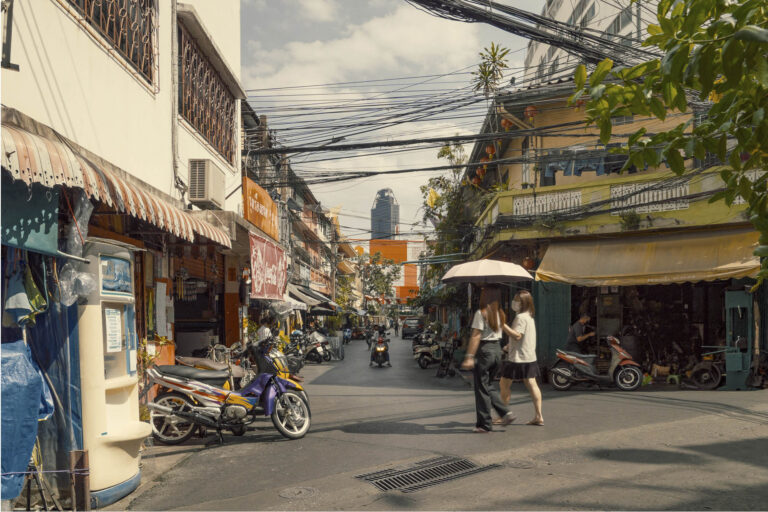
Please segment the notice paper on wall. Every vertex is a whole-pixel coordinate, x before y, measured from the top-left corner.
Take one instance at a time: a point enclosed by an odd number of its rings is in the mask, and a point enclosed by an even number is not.
[[[166,291],[167,283],[158,281],[156,284],[156,296],[155,300],[156,314],[156,319],[155,323],[157,327],[157,331],[156,334],[161,337],[168,337],[167,322],[167,295]]]
[[[113,352],[120,352],[122,349],[122,336],[121,313],[121,309],[108,308],[104,308],[106,339],[106,350],[108,353]]]

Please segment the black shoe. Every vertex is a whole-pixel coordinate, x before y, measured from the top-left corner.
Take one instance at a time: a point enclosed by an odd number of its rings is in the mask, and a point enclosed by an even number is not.
[[[392,367],[391,363],[389,362],[386,363],[388,367]]]

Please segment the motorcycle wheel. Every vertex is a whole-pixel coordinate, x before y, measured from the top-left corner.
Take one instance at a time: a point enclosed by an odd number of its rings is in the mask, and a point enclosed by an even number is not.
[[[231,433],[235,436],[243,436],[247,431],[247,427],[244,425],[239,425],[230,429]]]
[[[332,356],[331,356],[330,352],[326,351],[323,355],[323,360],[327,362],[330,361],[331,361]]]
[[[271,415],[272,421],[276,429],[285,437],[289,439],[298,439],[304,437],[310,427],[311,421],[309,407],[299,394],[293,391],[286,391],[276,398],[275,409]]]
[[[424,355],[420,356],[418,360],[418,362],[419,366],[423,369],[427,369],[428,368],[430,363],[430,359],[428,355],[424,354]]]
[[[552,386],[556,390],[561,391],[565,391],[569,389],[573,384],[571,380],[559,374],[554,372],[550,372],[550,382]],[[553,368],[557,368],[562,370],[568,373],[570,376],[572,373],[571,369],[566,366],[568,365],[557,363]]]
[[[197,428],[196,424],[186,418],[182,418],[151,410],[150,411],[150,421],[153,437],[161,443],[168,445],[174,445],[182,443],[189,439],[194,433]],[[160,395],[155,398],[153,402],[164,407],[169,407],[175,410],[191,410],[194,405],[191,399],[182,393],[174,392],[168,392]]]
[[[719,369],[716,365],[711,365],[707,366],[703,366],[693,371],[691,378],[700,389],[707,390],[712,390],[718,387],[721,379],[722,375]]]
[[[621,367],[616,371],[614,380],[617,387],[623,391],[633,391],[637,389],[641,386],[643,378],[643,374],[639,367],[626,365]]]

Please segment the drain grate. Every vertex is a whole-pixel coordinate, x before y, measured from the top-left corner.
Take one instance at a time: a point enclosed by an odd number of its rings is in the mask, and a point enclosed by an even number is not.
[[[406,493],[412,492],[453,480],[493,469],[503,467],[498,464],[479,466],[467,459],[455,457],[442,456],[418,462],[406,468],[395,468],[356,476],[356,478],[369,482],[382,491],[397,490]]]

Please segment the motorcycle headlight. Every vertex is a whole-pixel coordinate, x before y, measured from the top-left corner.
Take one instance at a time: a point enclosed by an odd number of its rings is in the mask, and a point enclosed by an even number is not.
[[[377,352],[383,352],[387,349],[384,347],[378,347],[376,348]]]

